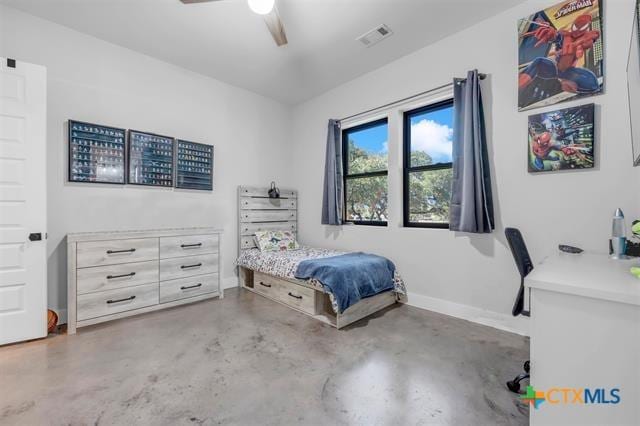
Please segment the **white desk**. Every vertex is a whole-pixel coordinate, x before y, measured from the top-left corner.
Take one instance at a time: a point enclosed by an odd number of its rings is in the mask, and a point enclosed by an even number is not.
[[[620,388],[620,404],[570,404],[543,402],[538,409],[530,408],[531,425],[612,425],[616,424],[640,425],[640,281],[628,272],[632,265],[640,265],[640,261],[614,261],[603,255],[587,254],[573,255],[560,253],[546,259],[533,270],[525,280],[525,284],[531,291],[531,385],[538,391],[548,391],[553,388],[604,388],[608,400],[610,388]],[[552,400],[562,400],[562,392],[554,392]]]

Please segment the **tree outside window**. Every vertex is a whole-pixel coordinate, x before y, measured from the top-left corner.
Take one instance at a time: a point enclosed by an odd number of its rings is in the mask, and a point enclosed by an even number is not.
[[[388,164],[388,124],[386,118],[346,129],[342,131],[345,205],[345,221],[363,225],[375,225],[386,226],[388,218],[388,190],[387,186]]]
[[[411,227],[423,227],[448,228],[452,178],[453,99],[405,112],[403,129],[404,139],[404,226]]]

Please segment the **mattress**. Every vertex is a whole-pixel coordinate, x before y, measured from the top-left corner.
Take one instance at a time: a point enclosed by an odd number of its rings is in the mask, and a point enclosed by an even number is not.
[[[295,273],[300,262],[310,259],[329,257],[342,255],[348,252],[327,249],[302,246],[299,250],[275,251],[261,251],[257,248],[243,250],[236,262],[236,265],[278,277],[296,280]],[[394,279],[394,292],[401,294],[406,294],[404,283],[396,268]],[[338,311],[333,295],[320,283],[315,280],[311,279],[306,282],[319,290],[330,294],[334,311]]]

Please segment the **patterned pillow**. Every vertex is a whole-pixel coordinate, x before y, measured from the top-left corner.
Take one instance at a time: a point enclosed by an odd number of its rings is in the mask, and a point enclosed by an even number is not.
[[[262,251],[278,251],[295,250],[299,249],[299,245],[295,238],[295,234],[290,231],[259,231],[255,233],[254,239],[258,248]]]

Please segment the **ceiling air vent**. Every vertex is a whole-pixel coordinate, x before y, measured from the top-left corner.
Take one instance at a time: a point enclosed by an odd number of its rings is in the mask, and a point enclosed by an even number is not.
[[[367,47],[371,46],[392,35],[393,33],[387,25],[383,24],[369,31],[355,40],[360,41],[360,42]]]

